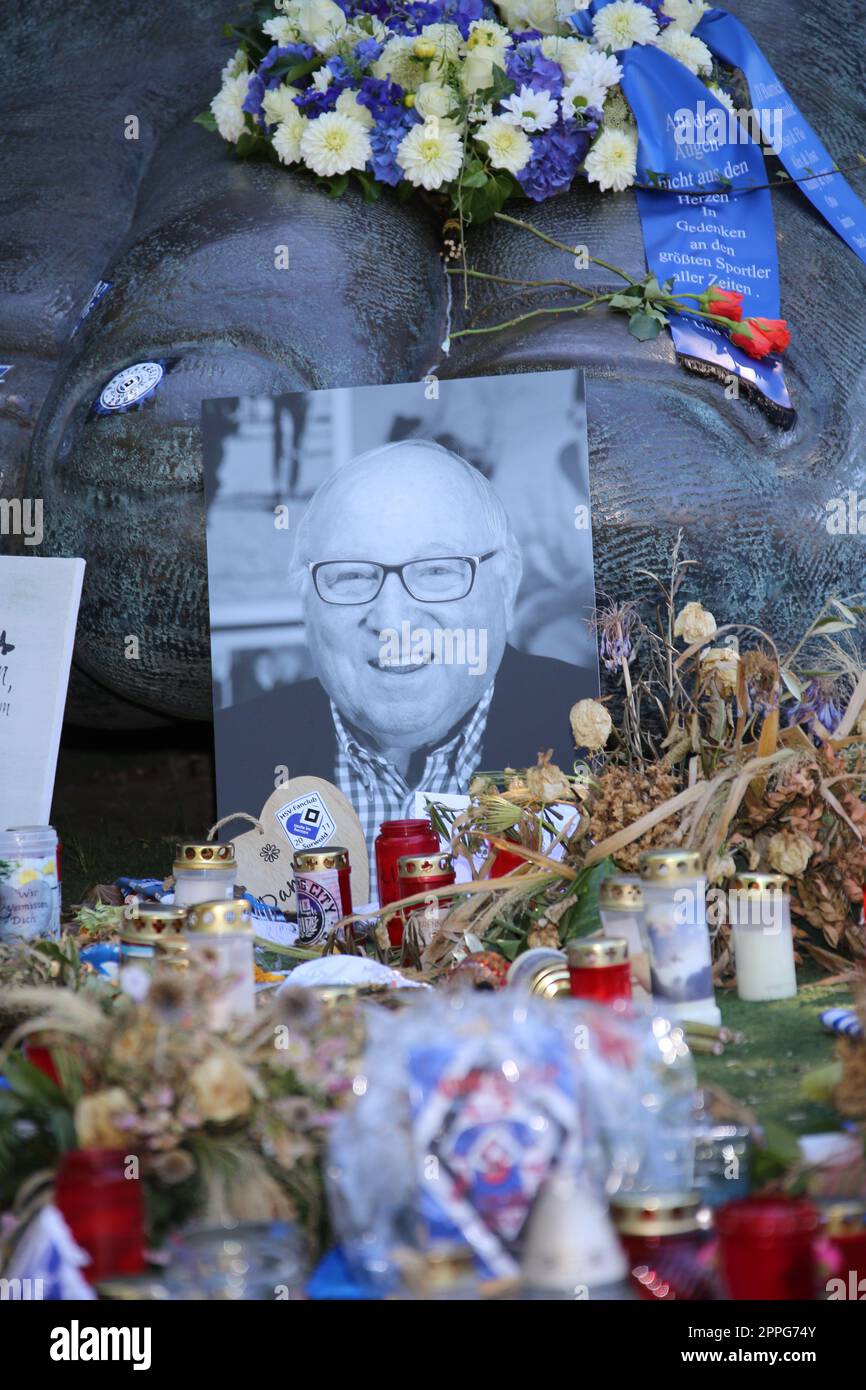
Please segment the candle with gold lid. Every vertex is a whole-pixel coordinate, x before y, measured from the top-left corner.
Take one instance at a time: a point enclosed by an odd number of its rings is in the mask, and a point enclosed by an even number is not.
[[[797,992],[788,880],[785,875],[777,873],[751,873],[743,871],[728,879],[729,914],[732,930],[738,996],[745,1001],[766,1001],[794,997]]]
[[[185,933],[191,963],[204,963],[218,984],[218,990],[209,1007],[210,1027],[219,1032],[252,1018],[255,1009],[253,936],[250,908],[245,899],[230,899],[199,903],[187,911]]]
[[[231,899],[234,893],[237,874],[237,867],[233,843],[208,842],[184,842],[177,845],[173,871],[175,882],[174,898],[175,905],[186,907],[219,899]]]
[[[542,998],[551,999],[571,994],[567,958],[563,951],[545,947],[535,947],[517,956],[509,968],[507,976],[507,986],[523,989]]]
[[[628,941],[624,938],[602,937],[574,941],[569,944],[567,951],[571,996],[611,1004],[621,1000],[630,1000],[632,996]]]
[[[159,945],[169,940],[182,941],[186,918],[186,908],[174,905],[159,903],[139,903],[128,905],[124,910],[120,930],[120,966],[136,963],[148,967],[154,963]]]
[[[617,874],[604,879],[600,885],[598,899],[600,919],[605,937],[626,938],[630,957],[634,958],[646,951],[641,929],[643,905],[643,895],[641,881],[638,876]]]
[[[721,1015],[714,998],[710,939],[706,917],[706,880],[700,853],[696,850],[671,848],[647,851],[640,856],[640,874],[643,897],[643,918],[650,958],[652,994],[660,1009],[676,1021],[689,1020],[720,1026]]]

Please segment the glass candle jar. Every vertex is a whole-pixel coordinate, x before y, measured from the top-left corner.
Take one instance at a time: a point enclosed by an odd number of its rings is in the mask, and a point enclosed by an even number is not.
[[[198,904],[187,912],[185,934],[188,945],[190,964],[204,963],[216,983],[216,991],[209,1008],[209,1025],[216,1031],[223,1031],[253,1018],[255,1006],[253,936],[249,906],[244,899],[230,899]]]
[[[841,1299],[861,1301],[866,1295],[866,1198],[833,1202],[821,1208],[823,1227],[822,1234],[835,1254],[837,1263],[833,1271],[836,1281],[842,1280],[841,1286],[828,1280],[828,1298],[835,1302]]]
[[[489,878],[497,878],[505,876],[528,862],[524,856],[501,849],[494,849],[492,862],[489,871]]]
[[[622,1193],[610,1203],[613,1222],[625,1250],[634,1287],[641,1297],[648,1300],[679,1301],[716,1300],[720,1295],[709,1263],[712,1217],[699,1192],[679,1193]]]
[[[91,1285],[110,1276],[140,1274],[145,1268],[143,1206],[140,1181],[127,1175],[127,1155],[120,1149],[93,1148],[68,1151],[62,1157],[55,1185],[55,1202],[77,1243],[90,1257],[90,1263],[82,1268],[82,1273]]]
[[[776,1195],[746,1197],[719,1207],[715,1213],[721,1271],[728,1297],[735,1300],[813,1300],[816,1290],[814,1245],[819,1225],[819,1216],[815,1206],[803,1199]]]
[[[751,1182],[750,1166],[752,1147],[751,1131],[748,1127],[732,1124],[711,1125],[699,1129],[696,1136],[694,1165],[695,1183],[702,1191],[705,1203],[713,1208],[749,1194]]]
[[[623,938],[627,941],[629,956],[633,958],[645,952],[646,948],[642,933],[643,894],[640,877],[627,875],[613,875],[602,881],[599,890],[599,912],[604,936],[614,938]]]
[[[652,994],[659,1007],[673,1019],[721,1025],[721,1015],[714,998],[710,939],[706,918],[706,884],[700,853],[690,850],[658,849],[640,855],[640,874],[643,898],[643,919],[650,959]]]
[[[233,897],[237,874],[237,868],[233,843],[202,842],[178,843],[173,868],[175,882],[174,901],[177,906],[187,907]]]
[[[60,934],[61,893],[58,866],[56,833],[51,826],[23,826],[0,832],[0,941],[50,939],[58,939]]]
[[[747,1001],[765,1001],[795,997],[797,986],[787,876],[780,874],[741,873],[728,880],[729,915],[732,931],[738,997]]]
[[[121,923],[119,956],[121,968],[135,964],[150,970],[155,961],[159,944],[170,939],[183,941],[187,912],[186,908],[160,903],[141,903],[126,906]]]
[[[429,855],[438,853],[441,845],[429,819],[389,820],[382,823],[374,847],[379,905],[383,907],[398,900],[400,896],[398,881],[397,864],[400,857],[417,854]]]
[[[299,943],[306,947],[324,945],[339,919],[350,915],[353,907],[350,880],[351,869],[349,851],[342,847],[331,845],[315,851],[296,851],[293,857],[294,884],[297,908]]]
[[[574,941],[568,945],[567,955],[571,996],[606,1004],[632,1000],[632,991],[628,944],[625,938],[604,937],[600,939]]]
[[[446,853],[438,853],[431,855],[416,855],[402,856],[398,861],[398,885],[400,898],[429,893],[436,889],[453,885],[456,879],[452,856]],[[390,919],[388,924],[389,938],[393,945],[399,945],[402,940],[406,916],[402,913]],[[435,900],[436,912],[445,911],[450,907],[450,900],[441,898]],[[417,904],[410,911],[418,910],[422,905]]]
[[[523,989],[534,995],[549,999],[570,994],[570,980],[566,953],[553,948],[537,947],[524,952],[516,958],[509,968],[507,978],[507,986]]]

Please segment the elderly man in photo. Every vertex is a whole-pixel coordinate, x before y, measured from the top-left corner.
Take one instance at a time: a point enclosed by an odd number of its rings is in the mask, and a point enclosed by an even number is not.
[[[408,440],[362,454],[330,475],[313,496],[293,539],[292,576],[302,592],[307,641],[318,678],[276,690],[215,715],[222,756],[219,769],[220,810],[258,810],[274,787],[274,767],[285,763],[293,775],[318,775],[334,782],[357,809],[369,846],[383,820],[413,816],[415,791],[463,793],[476,769],[534,764],[538,751],[553,747],[555,761],[571,765],[568,713],[575,700],[597,693],[598,671],[516,651],[506,643],[522,572],[521,554],[500,499],[481,473],[456,454],[428,441]]]

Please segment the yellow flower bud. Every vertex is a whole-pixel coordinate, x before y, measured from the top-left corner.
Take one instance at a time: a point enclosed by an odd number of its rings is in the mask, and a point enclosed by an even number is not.
[[[419,39],[414,42],[413,50],[414,56],[423,60],[428,60],[434,57],[436,52],[436,47],[435,43],[429,40]]]
[[[404,96],[404,106],[411,109],[415,107],[415,95],[412,93],[406,93]]]

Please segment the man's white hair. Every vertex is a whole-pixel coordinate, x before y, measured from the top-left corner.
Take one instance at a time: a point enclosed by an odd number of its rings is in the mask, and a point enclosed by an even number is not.
[[[431,462],[447,460],[463,472],[477,496],[479,511],[490,533],[491,541],[490,549],[500,550],[509,565],[519,572],[522,568],[521,550],[513,531],[505,508],[495,490],[481,472],[460,455],[435,442],[423,439],[408,438],[369,450],[348,461],[330,474],[314,493],[296,528],[293,545],[290,572],[292,579],[299,584],[308,564],[314,559],[309,546],[312,516],[345,481],[349,473],[369,461],[408,451],[429,454]]]

